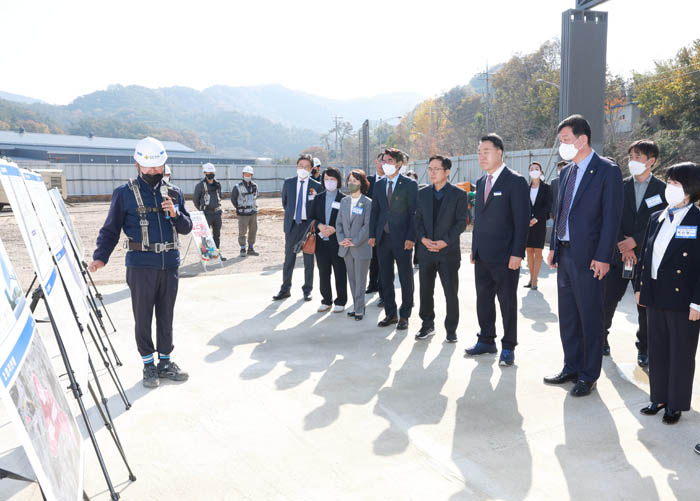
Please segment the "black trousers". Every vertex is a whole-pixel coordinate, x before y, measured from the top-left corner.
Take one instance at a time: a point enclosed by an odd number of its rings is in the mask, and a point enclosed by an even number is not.
[[[285,258],[283,268],[283,283],[280,292],[289,292],[291,289],[293,272],[296,261],[297,255],[293,250],[294,245],[302,239],[311,222],[303,222],[297,225],[294,221],[289,232],[285,234]],[[304,283],[302,288],[303,294],[310,294],[313,287],[314,255],[301,253],[303,255],[304,269]]]
[[[322,303],[326,305],[336,304],[335,305],[345,306],[347,302],[347,273],[345,260],[338,255],[338,246],[337,241],[325,241],[317,236],[316,245],[316,259],[319,271],[319,287],[322,297]],[[334,302],[331,285],[331,270],[335,278],[336,292],[337,296]]]
[[[562,246],[559,250],[557,278],[560,335],[564,353],[564,373],[577,373],[579,379],[588,382],[597,381],[601,372],[604,335],[603,290],[603,281],[593,277],[593,271],[589,269],[589,263],[585,266],[579,266],[574,260],[569,249]]]
[[[222,225],[222,212],[208,212],[207,210],[204,214],[208,224],[211,228],[214,241],[217,249],[220,249],[220,236]]]
[[[622,278],[622,267],[616,266],[611,268],[609,272],[604,279],[604,319],[605,339],[607,340],[612,323],[613,317],[620,301],[624,295],[631,280]],[[637,340],[635,344],[638,350],[643,353],[647,353],[647,315],[646,308],[641,306],[637,305],[638,319]]]
[[[679,312],[667,310],[663,310],[648,306],[647,311],[649,334],[648,344],[650,391],[650,401],[660,403],[666,403],[668,408],[677,411],[686,411],[690,409],[693,382],[695,367],[695,359],[700,329],[700,321],[692,321],[688,319],[689,311]]]
[[[141,356],[147,356],[157,352],[163,355],[169,355],[173,350],[173,331],[172,327],[175,303],[178,290],[179,269],[175,268],[163,270],[156,269],[127,267],[126,277],[130,292],[135,325],[135,335],[137,347]],[[154,309],[156,320],[156,348],[153,344],[151,331]]]
[[[387,317],[393,317],[397,315],[397,308],[394,285],[394,262],[396,262],[401,287],[402,301],[398,314],[400,318],[409,319],[413,306],[414,284],[414,278],[412,270],[412,250],[405,250],[403,241],[399,244],[392,244],[391,240],[387,234],[377,246],[377,251],[383,296],[385,313]]]
[[[446,302],[446,316],[444,324],[446,333],[455,335],[459,321],[459,306],[458,295],[459,281],[458,272],[461,262],[459,252],[452,256],[438,256],[433,253],[422,253],[420,258],[419,279],[420,303],[419,314],[424,328],[434,327],[435,314],[434,309],[434,293],[436,276],[439,275]]]
[[[372,257],[370,262],[369,275],[368,288],[373,289],[377,289],[380,298],[383,299],[383,289],[381,283],[381,275],[379,271],[379,267],[377,253],[377,246],[372,248]]]
[[[475,265],[475,281],[477,300],[477,316],[480,328],[478,338],[480,342],[488,344],[495,344],[496,334],[496,312],[495,299],[498,298],[503,322],[504,334],[502,340],[503,349],[513,350],[517,344],[517,286],[519,278],[519,270],[512,270],[508,268],[507,263],[491,264],[477,258]],[[424,263],[420,262],[421,269]]]

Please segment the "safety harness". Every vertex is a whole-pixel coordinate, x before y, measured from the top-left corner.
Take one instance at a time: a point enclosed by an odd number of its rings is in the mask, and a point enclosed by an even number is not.
[[[127,183],[133,193],[137,204],[137,211],[139,215],[142,238],[142,242],[135,242],[127,238],[124,243],[124,248],[130,250],[161,253],[179,249],[178,233],[177,233],[173,219],[169,219],[172,226],[174,243],[167,242],[163,243],[158,242],[151,244],[149,237],[149,223],[147,217],[147,213],[159,213],[162,209],[151,207],[145,207],[141,195],[137,179],[132,179]]]

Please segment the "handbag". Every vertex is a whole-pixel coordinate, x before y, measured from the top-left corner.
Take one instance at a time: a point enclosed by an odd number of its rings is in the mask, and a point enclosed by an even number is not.
[[[316,242],[316,233],[315,229],[316,223],[314,220],[311,224],[306,234],[302,248],[302,252],[305,254],[315,254]]]

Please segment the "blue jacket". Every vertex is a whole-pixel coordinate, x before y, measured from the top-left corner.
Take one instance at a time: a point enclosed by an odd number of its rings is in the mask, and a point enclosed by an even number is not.
[[[118,187],[113,193],[110,209],[104,224],[98,233],[97,246],[92,258],[107,263],[112,252],[119,241],[122,230],[129,239],[135,242],[142,242],[140,223],[140,217],[137,211],[137,203],[133,193],[127,183]],[[160,253],[129,250],[126,255],[126,267],[162,269],[177,268],[180,264],[180,255],[178,249]],[[173,228],[170,220],[166,219],[163,211],[147,213],[150,243],[173,243]],[[180,189],[171,185],[170,190],[178,215],[174,220],[176,231],[180,234],[189,234],[192,229],[192,222],[185,206],[184,195]],[[145,207],[161,207],[160,183],[154,189],[139,176],[137,180]],[[173,195],[173,190],[177,192],[177,197]]]

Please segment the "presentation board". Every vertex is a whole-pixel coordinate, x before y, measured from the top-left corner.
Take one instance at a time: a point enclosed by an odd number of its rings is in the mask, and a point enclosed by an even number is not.
[[[53,204],[62,222],[68,236],[77,250],[80,259],[84,259],[84,248],[82,240],[74,224],[59,190],[56,187],[48,191]]]
[[[205,267],[209,264],[222,264],[219,251],[216,246],[212,235],[210,227],[203,212],[199,211],[194,211],[189,213],[193,224],[191,235],[193,242],[199,253],[201,262]]]

